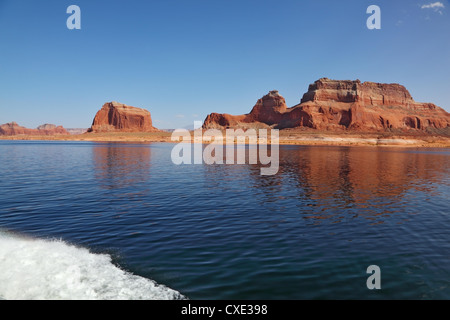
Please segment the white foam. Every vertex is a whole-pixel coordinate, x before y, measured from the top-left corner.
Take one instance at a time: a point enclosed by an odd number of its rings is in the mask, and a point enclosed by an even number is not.
[[[112,300],[133,299],[131,300],[150,299],[167,300],[184,298],[179,292],[158,284],[151,280],[128,273],[115,266],[111,261],[111,257],[106,254],[95,254],[84,248],[80,248],[57,240],[44,240],[27,238],[0,231],[0,298],[11,300]]]

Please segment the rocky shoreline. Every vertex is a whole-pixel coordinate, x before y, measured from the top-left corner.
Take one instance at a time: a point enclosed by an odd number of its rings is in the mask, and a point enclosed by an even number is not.
[[[442,136],[412,136],[392,135],[392,136],[368,134],[349,134],[343,135],[316,133],[305,133],[294,130],[280,130],[279,145],[316,145],[357,146],[390,146],[413,147],[429,147],[450,148],[450,138]],[[87,133],[75,135],[28,135],[0,136],[0,140],[31,141],[80,141],[103,142],[115,142],[148,143],[160,142],[169,143],[175,143],[178,141],[172,141],[170,132],[159,132],[134,133],[132,132],[122,133],[118,132],[110,133]]]

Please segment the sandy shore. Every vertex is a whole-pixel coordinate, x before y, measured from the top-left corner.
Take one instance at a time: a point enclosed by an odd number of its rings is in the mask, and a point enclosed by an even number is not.
[[[450,138],[445,136],[421,135],[414,134],[404,135],[392,135],[384,133],[380,134],[370,133],[365,134],[353,133],[335,134],[320,132],[303,132],[292,130],[281,130],[279,140],[280,145],[314,145],[373,146],[396,146],[419,147],[437,147],[450,148]],[[83,141],[106,142],[163,142],[174,143],[171,138],[172,134],[168,132],[153,132],[151,133],[87,133],[76,135],[35,136],[22,135],[12,136],[0,136],[0,140],[20,140],[24,141],[31,140],[54,141]]]

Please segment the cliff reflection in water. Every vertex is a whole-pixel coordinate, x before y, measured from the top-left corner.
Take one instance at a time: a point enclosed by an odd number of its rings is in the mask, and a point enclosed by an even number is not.
[[[440,196],[435,184],[449,184],[450,159],[448,151],[424,149],[356,147],[280,146],[280,170],[276,176],[260,177],[256,168],[248,168],[255,188],[262,188],[264,193],[263,202],[286,204],[286,210],[295,211],[302,214],[305,219],[321,220],[332,219],[337,222],[348,218],[361,216],[382,223],[382,218],[395,213],[420,213],[416,209],[409,207],[408,202],[412,197],[423,196],[425,201],[432,195]],[[297,207],[291,207],[294,199]]]
[[[96,179],[102,188],[109,189],[120,189],[137,187],[147,182],[150,176],[151,154],[151,147],[147,144],[137,145],[116,143],[107,143],[103,144],[96,144],[93,148],[93,155]]]
[[[96,181],[102,189],[114,192],[116,198],[138,197],[132,204],[137,207],[150,203],[155,206],[168,205],[180,206],[178,211],[190,213],[199,210],[203,212],[235,212],[235,206],[239,207],[240,215],[250,211],[269,212],[274,220],[303,218],[314,223],[325,221],[336,222],[361,217],[376,223],[386,222],[387,217],[395,215],[399,223],[407,221],[411,214],[419,213],[424,210],[443,211],[441,202],[430,203],[429,198],[441,201],[447,197],[444,186],[449,186],[450,161],[449,152],[444,150],[401,148],[359,147],[280,146],[280,165],[278,174],[271,176],[260,176],[260,165],[245,164],[241,165],[174,165],[170,159],[171,145],[148,145],[111,143],[94,145],[93,154]],[[185,203],[187,189],[195,201]],[[151,174],[152,162],[158,169]]]

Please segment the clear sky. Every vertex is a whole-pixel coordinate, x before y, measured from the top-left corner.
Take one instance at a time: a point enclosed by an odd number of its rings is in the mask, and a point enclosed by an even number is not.
[[[69,128],[89,128],[95,114],[105,102],[115,101],[150,110],[155,126],[159,128],[178,128],[192,125],[194,120],[202,120],[211,112],[241,114],[249,112],[258,99],[273,89],[279,90],[290,106],[297,104],[310,83],[322,77],[404,84],[416,101],[435,103],[450,112],[450,4],[448,0],[343,0],[278,1],[264,0],[139,0],[116,1],[85,0],[0,0],[0,124],[15,121],[24,126],[34,128],[43,123],[53,123]],[[381,30],[370,30],[366,27],[367,7],[373,3],[381,8]],[[66,8],[73,3],[81,8],[81,30],[68,30]]]

